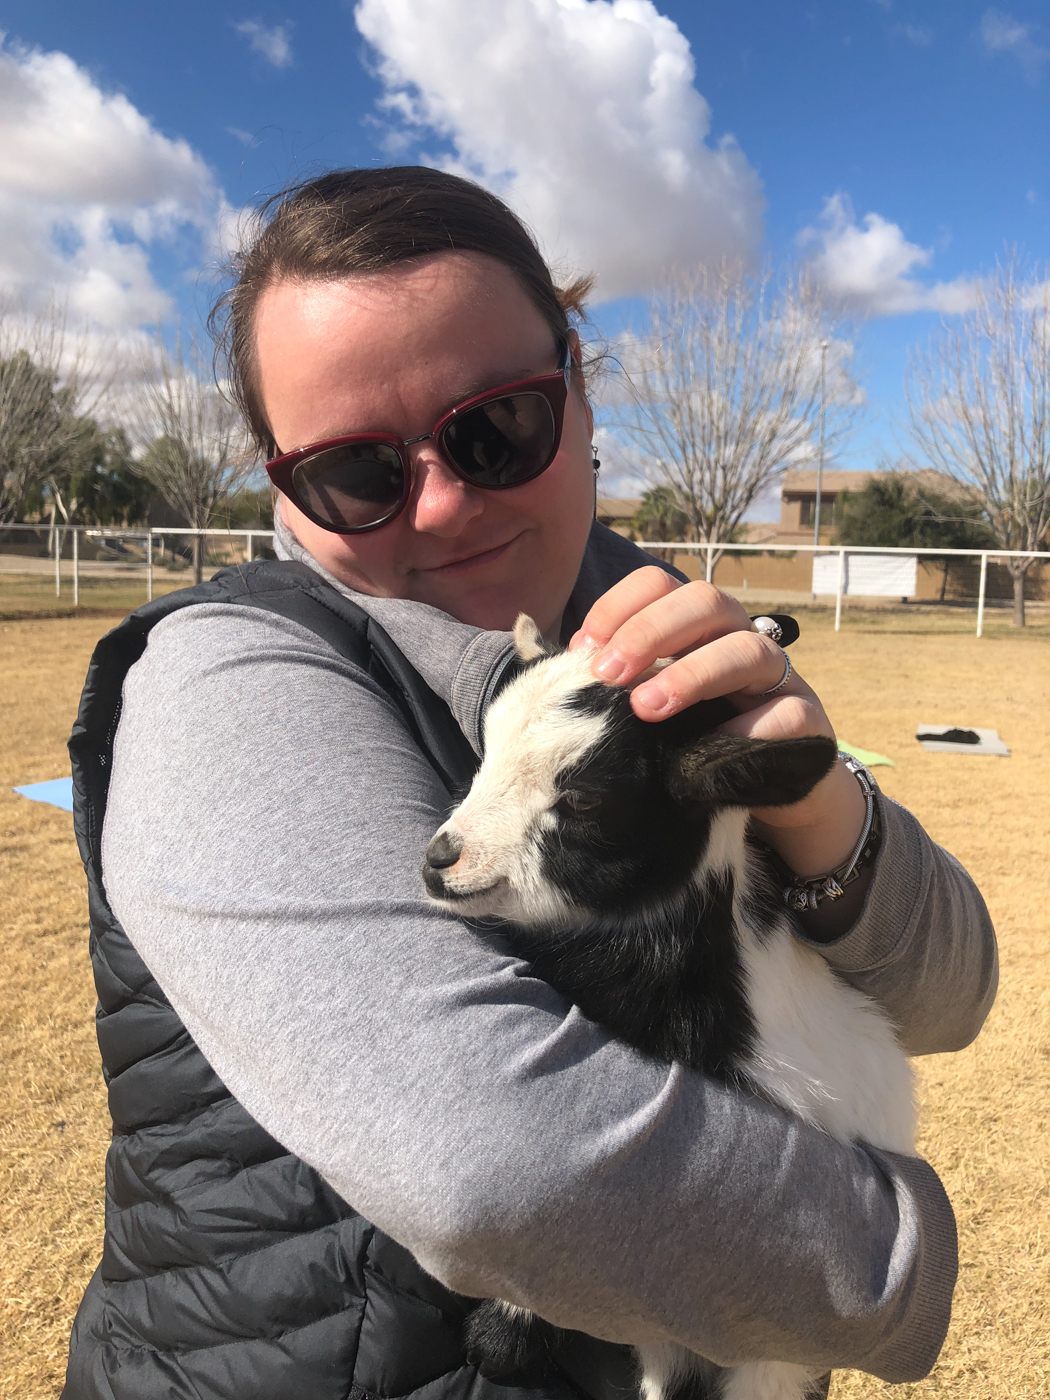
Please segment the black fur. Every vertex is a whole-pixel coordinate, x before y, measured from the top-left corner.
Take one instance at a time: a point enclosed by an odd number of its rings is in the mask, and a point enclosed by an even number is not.
[[[729,877],[712,882],[706,890],[688,889],[643,920],[593,921],[566,933],[532,927],[507,929],[507,939],[514,951],[531,962],[536,973],[582,1009],[586,1016],[644,1053],[665,1062],[676,1060],[722,1080],[738,1080],[734,1066],[753,1048],[754,1026],[743,988],[741,963],[732,925],[733,880]]]
[[[689,714],[689,730],[677,721],[646,725],[632,713],[628,692],[596,683],[574,694],[571,707],[606,719],[604,740],[579,763],[557,775],[556,785],[567,798],[557,805],[558,832],[544,834],[544,872],[571,903],[605,915],[648,910],[686,886],[706,842],[713,810],[674,797],[670,790],[670,771],[697,724],[719,722],[715,716]],[[575,811],[573,798],[599,805]]]
[[[590,1018],[642,1052],[665,1062],[676,1061],[726,1082],[745,1083],[740,1066],[754,1046],[756,1030],[746,995],[733,918],[734,880],[726,871],[700,885],[694,879],[717,812],[731,806],[778,805],[802,799],[834,761],[834,744],[824,737],[771,743],[712,732],[734,712],[725,700],[701,703],[664,722],[649,725],[633,716],[628,692],[596,683],[574,694],[571,707],[607,720],[602,742],[579,763],[557,775],[556,829],[540,837],[544,874],[581,912],[581,922],[573,929],[505,926],[509,946]],[[471,1356],[486,1375],[501,1375],[544,1362],[557,1352],[557,1331],[530,1314],[508,1316],[499,1303],[485,1302],[471,1315]],[[771,878],[760,869],[741,896],[758,929],[770,928],[783,909]],[[708,1391],[699,1376],[674,1400],[690,1400]]]

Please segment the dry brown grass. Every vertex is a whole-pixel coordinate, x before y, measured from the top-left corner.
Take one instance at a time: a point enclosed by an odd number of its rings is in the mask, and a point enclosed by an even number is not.
[[[1050,738],[1046,723],[1050,654],[1046,622],[1019,637],[998,623],[981,643],[927,616],[852,616],[836,639],[826,613],[808,615],[793,657],[822,694],[843,738],[896,758],[897,768],[878,771],[885,790],[915,810],[933,835],[963,860],[984,890],[1001,936],[1003,972],[999,1001],[978,1043],[963,1053],[921,1061],[924,1111],[923,1150],[943,1176],[959,1219],[962,1263],[954,1320],[942,1358],[930,1379],[894,1390],[855,1372],[836,1377],[833,1400],[872,1400],[883,1395],[1032,1400],[1050,1393],[1046,1338],[1050,1333],[1050,1130],[1047,1111],[1050,1074],[1050,962],[1047,957]],[[10,786],[60,776],[68,771],[64,746],[91,646],[110,622],[78,619],[0,624],[0,663],[5,680],[0,772],[1,859],[10,916],[0,1030],[4,1083],[0,1136],[3,1188],[0,1218],[7,1245],[0,1256],[0,1391],[7,1400],[41,1400],[58,1395],[71,1317],[98,1255],[102,1223],[102,1166],[109,1126],[95,1049],[82,877],[68,814],[13,796]],[[1010,759],[929,755],[912,738],[919,721],[996,726],[1014,752]]]
[[[109,1126],[94,1034],[94,996],[87,954],[86,903],[83,876],[68,814],[14,795],[11,786],[63,776],[70,770],[65,749],[91,647],[112,623],[81,619],[0,624],[0,674],[4,675],[0,756],[0,867],[8,916],[4,992],[0,1005],[0,1106],[0,1225],[6,1242],[0,1258],[0,1392],[9,1400],[39,1400],[59,1394],[70,1323],[84,1286],[98,1259],[102,1222],[102,1171]]]
[[[146,581],[142,576],[108,577],[81,576],[79,592],[79,607],[74,609],[72,579],[63,572],[60,597],[55,595],[53,575],[0,573],[0,621],[8,621],[102,615],[112,618],[111,626],[129,611],[142,605],[146,600]],[[192,584],[192,576],[156,570],[154,578],[154,597]]]
[[[1019,637],[999,625],[989,638],[891,633],[885,616],[855,622],[837,638],[810,627],[793,650],[800,667],[820,692],[842,737],[893,757],[898,767],[876,770],[884,790],[916,813],[933,837],[961,859],[982,888],[1000,936],[1002,966],[999,999],[978,1041],[962,1053],[919,1060],[923,1112],[922,1151],[939,1171],[953,1202],[959,1223],[961,1267],[952,1327],[940,1362],[926,1381],[896,1389],[855,1373],[837,1377],[833,1398],[954,1395],[973,1400],[1026,1400],[1050,1395],[1050,1117],[1050,960],[1048,954],[1050,799],[1050,732],[1047,728],[1050,650],[1044,625]],[[1009,759],[927,754],[912,737],[919,722],[995,726],[1014,753]]]

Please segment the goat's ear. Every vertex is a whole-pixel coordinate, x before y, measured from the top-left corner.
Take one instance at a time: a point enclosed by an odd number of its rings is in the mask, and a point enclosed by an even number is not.
[[[815,736],[782,740],[762,740],[727,734],[708,734],[697,743],[675,753],[671,759],[670,784],[673,795],[715,806],[769,807],[790,805],[803,799],[829,771],[836,758],[836,745],[829,737]]]
[[[523,662],[530,662],[547,655],[547,648],[535,621],[525,613],[520,613],[515,622],[513,630],[513,641],[518,658]]]

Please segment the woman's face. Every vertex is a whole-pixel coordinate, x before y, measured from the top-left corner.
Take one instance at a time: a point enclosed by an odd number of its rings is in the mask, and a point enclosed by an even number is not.
[[[343,434],[384,430],[406,439],[428,432],[447,409],[490,387],[555,372],[558,354],[551,331],[508,269],[481,255],[448,252],[379,274],[329,283],[280,281],[262,295],[257,310],[257,351],[261,398],[281,452]],[[372,532],[342,537],[317,527],[283,495],[279,503],[284,520],[311,554],[335,577],[366,594],[420,600],[482,629],[509,629],[520,610],[531,614],[545,633],[555,632],[582,559],[594,508],[590,413],[580,393],[569,393],[560,448],[549,469],[528,484],[501,491],[479,490],[451,472],[431,440],[408,448],[414,472],[410,502],[397,518]]]

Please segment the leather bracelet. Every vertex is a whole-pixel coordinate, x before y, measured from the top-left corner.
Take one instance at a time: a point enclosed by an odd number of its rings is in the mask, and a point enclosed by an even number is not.
[[[775,852],[770,852],[775,867],[788,882],[782,890],[784,902],[795,914],[815,910],[823,900],[835,900],[841,897],[846,887],[855,881],[874,860],[881,845],[882,827],[878,804],[875,798],[877,784],[871,772],[853,756],[840,751],[838,757],[858,781],[866,800],[865,820],[860,837],[848,859],[829,873],[807,878],[795,876]]]

